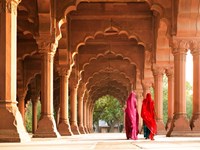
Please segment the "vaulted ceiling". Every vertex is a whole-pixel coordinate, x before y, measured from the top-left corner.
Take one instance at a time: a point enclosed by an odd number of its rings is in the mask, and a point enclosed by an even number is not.
[[[141,88],[142,81],[146,79],[153,82],[153,77],[151,70],[153,64],[159,64],[166,65],[166,62],[173,61],[173,59],[169,45],[170,38],[175,35],[185,35],[198,33],[197,28],[193,28],[193,25],[182,25],[186,16],[193,13],[198,17],[196,5],[196,1],[192,0],[190,2],[186,0],[170,0],[166,1],[160,0],[91,0],[87,1],[81,0],[61,0],[57,1],[43,0],[22,0],[18,7],[17,24],[17,36],[18,80],[18,88],[23,88],[26,92],[28,89],[28,85],[32,79],[36,78],[36,75],[41,73],[41,68],[40,64],[41,60],[40,54],[39,41],[44,34],[43,39],[47,38],[47,41],[53,37],[59,38],[58,47],[55,55],[54,76],[55,84],[59,84],[59,75],[56,68],[59,66],[65,66],[70,70],[72,75],[75,74],[81,95],[87,94],[89,99],[93,102],[103,95],[109,94],[117,98],[123,103],[127,96],[131,90]],[[195,19],[188,19],[187,21],[196,25]],[[191,29],[192,33],[187,30],[186,34],[186,28]],[[56,85],[53,87],[60,87]]]

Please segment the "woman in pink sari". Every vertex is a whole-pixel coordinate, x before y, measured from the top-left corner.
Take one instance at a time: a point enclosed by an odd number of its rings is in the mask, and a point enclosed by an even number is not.
[[[137,138],[137,136],[139,132],[138,127],[139,121],[139,117],[137,109],[136,101],[136,96],[134,92],[131,92],[131,93],[128,98],[126,102],[125,117],[125,125],[126,135],[127,139],[132,139],[136,140]]]

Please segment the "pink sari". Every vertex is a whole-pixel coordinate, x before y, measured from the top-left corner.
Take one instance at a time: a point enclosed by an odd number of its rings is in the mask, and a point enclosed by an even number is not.
[[[128,98],[126,102],[125,117],[125,123],[126,135],[127,139],[132,139],[136,140],[138,138],[137,136],[139,132],[138,127],[139,121],[139,117],[137,109],[136,100],[136,96],[134,92],[131,92],[131,93]]]

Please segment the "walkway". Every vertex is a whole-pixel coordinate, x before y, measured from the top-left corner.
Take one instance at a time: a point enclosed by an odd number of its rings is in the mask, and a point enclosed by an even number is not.
[[[175,137],[166,137],[162,135],[159,135],[155,136],[155,140],[153,141],[143,139],[143,135],[139,135],[139,139],[136,141],[130,140],[126,140],[125,135],[124,133],[95,133],[93,134],[77,135],[65,137],[62,137],[58,139],[48,138],[50,139],[32,139],[32,141],[27,143],[0,143],[0,150],[122,150],[145,149],[160,150],[167,149],[174,150],[181,149],[181,150],[185,149],[195,150],[200,149],[200,137]]]

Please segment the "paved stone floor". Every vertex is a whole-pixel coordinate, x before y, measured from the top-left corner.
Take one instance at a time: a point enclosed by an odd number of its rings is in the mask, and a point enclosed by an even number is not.
[[[159,135],[155,136],[155,140],[154,141],[148,140],[143,139],[143,135],[139,135],[139,139],[135,141],[133,140],[126,140],[125,133],[92,133],[94,134],[76,135],[66,137],[62,137],[58,139],[50,138],[47,139],[35,138],[32,139],[31,142],[23,143],[0,143],[0,150],[124,150],[143,149],[162,150],[164,149],[175,150],[179,149],[184,150],[188,149],[193,150],[200,150],[200,137],[166,137],[163,135]]]

